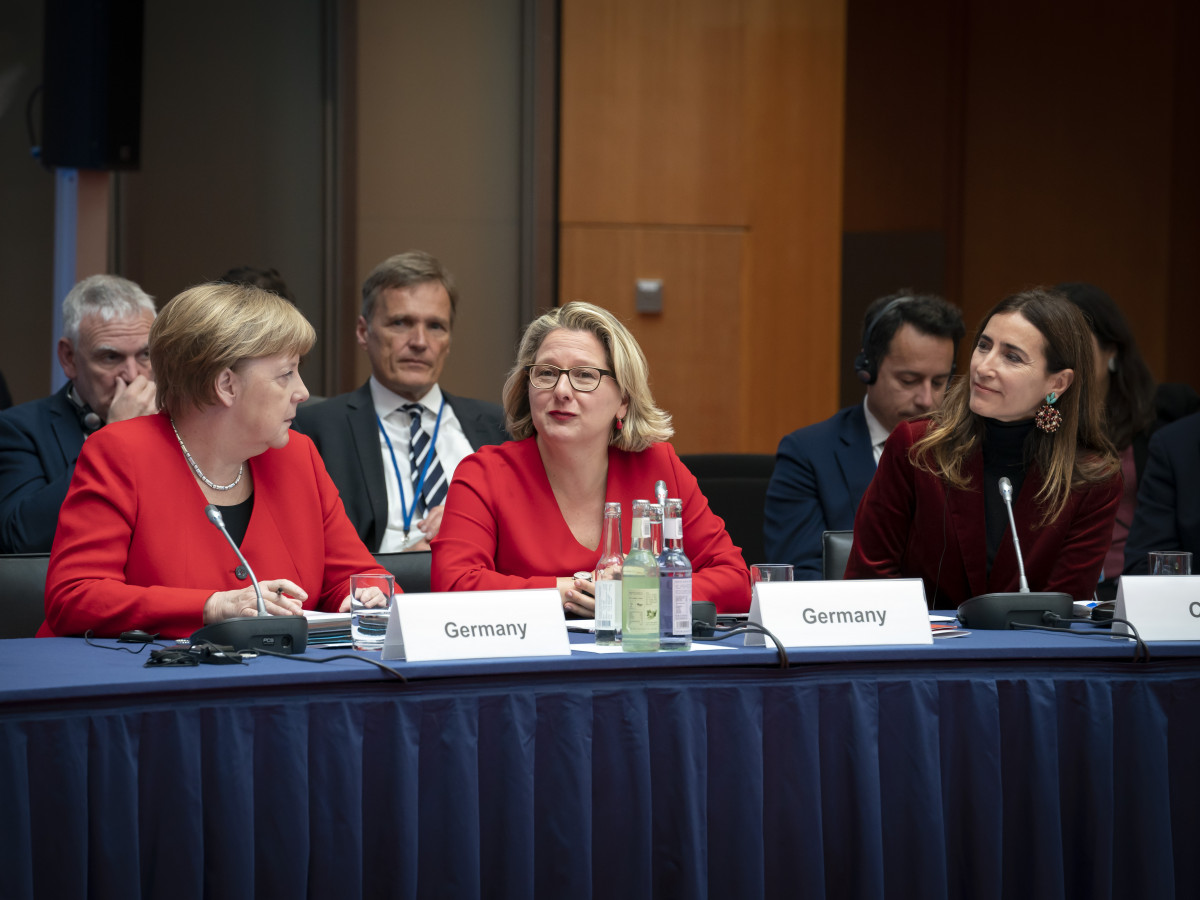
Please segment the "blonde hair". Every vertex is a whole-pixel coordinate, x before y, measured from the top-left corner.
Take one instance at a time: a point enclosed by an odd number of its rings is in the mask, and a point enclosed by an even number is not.
[[[1103,425],[1103,399],[1095,394],[1092,334],[1081,312],[1065,298],[1040,287],[1007,297],[988,313],[976,332],[972,353],[993,316],[1017,312],[1039,331],[1044,340],[1047,373],[1073,369],[1074,379],[1055,406],[1063,417],[1061,427],[1052,434],[1036,430],[1026,442],[1031,463],[1036,465],[1045,481],[1035,498],[1044,509],[1040,525],[1052,524],[1065,508],[1072,488],[1110,480],[1120,469],[1120,461]],[[970,411],[970,376],[955,379],[941,408],[931,415],[931,427],[908,451],[912,464],[943,479],[949,486],[962,490],[971,488],[964,463],[982,443],[985,427],[982,417]]]
[[[655,443],[669,440],[673,434],[670,415],[656,406],[649,388],[648,366],[642,350],[629,330],[607,310],[583,301],[573,301],[541,316],[528,326],[520,343],[516,362],[508,376],[503,389],[503,401],[508,432],[517,441],[535,434],[529,402],[530,387],[525,367],[534,363],[542,342],[552,332],[559,329],[591,332],[605,349],[606,367],[615,373],[615,380],[624,400],[628,402],[628,411],[620,430],[613,421],[609,444],[628,451],[641,451]]]
[[[215,379],[224,368],[236,369],[243,361],[289,353],[304,356],[315,343],[315,329],[292,304],[271,292],[248,284],[206,283],[185,290],[170,301],[159,314],[150,332],[150,351],[159,405],[176,415],[189,406],[198,409],[216,402]]]

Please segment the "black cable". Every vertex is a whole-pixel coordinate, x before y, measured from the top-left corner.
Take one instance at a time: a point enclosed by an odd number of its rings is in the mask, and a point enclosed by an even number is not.
[[[94,633],[90,628],[83,636],[86,643],[90,646],[108,650],[123,651],[135,655],[139,655],[150,645],[165,649],[171,649],[172,645],[149,641],[139,642],[139,649],[133,650],[125,646],[110,646],[94,642],[91,638]]]
[[[394,676],[402,683],[407,683],[407,679],[397,670],[373,658],[356,654],[338,654],[323,658],[315,658],[297,654],[289,654],[257,648],[249,652],[256,654],[261,654],[296,661],[321,664],[340,659],[347,659],[356,660],[373,665]]]
[[[1067,627],[1058,627],[1014,622],[1010,623],[1013,629],[1046,631],[1079,638],[1104,640],[1111,643],[1112,638],[1123,638],[1135,641],[1134,662],[1147,662],[1151,659],[1148,648],[1133,625],[1126,620],[1115,618],[1111,621],[1121,622],[1131,629],[1132,634],[1101,634],[1096,631],[1075,631]],[[1107,623],[1098,623],[1089,618],[1079,617],[1064,617],[1048,612],[1043,615],[1045,621],[1088,624],[1101,628],[1107,627]]]
[[[693,637],[693,641],[715,642],[724,640],[737,634],[758,633],[769,637],[776,646],[780,657],[780,669],[789,669],[789,660],[784,646],[775,635],[765,628],[755,623],[748,622],[743,625],[726,631],[714,628],[714,637]]]

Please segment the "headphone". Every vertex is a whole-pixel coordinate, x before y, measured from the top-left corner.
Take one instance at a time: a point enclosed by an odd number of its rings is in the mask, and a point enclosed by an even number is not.
[[[907,296],[903,296],[890,302],[870,320],[864,331],[861,348],[854,361],[854,369],[860,382],[866,385],[871,385],[876,382],[878,374],[878,361],[869,358],[866,349],[879,322],[894,309],[908,302],[911,298]]]
[[[859,381],[866,385],[872,385],[877,381],[879,360],[869,358],[867,350],[874,332],[880,321],[895,309],[913,300],[912,296],[905,295],[891,301],[871,319],[864,331],[861,348],[854,361],[854,370]],[[955,357],[952,361],[950,376],[954,375],[956,370],[958,345],[955,341]]]
[[[86,436],[99,429],[105,423],[78,395],[73,384],[68,390],[67,396]]]

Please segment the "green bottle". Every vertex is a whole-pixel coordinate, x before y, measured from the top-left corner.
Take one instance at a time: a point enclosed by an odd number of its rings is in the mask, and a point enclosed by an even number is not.
[[[631,652],[658,651],[660,646],[659,613],[659,573],[657,561],[650,548],[652,523],[656,518],[661,528],[662,506],[643,500],[635,500],[633,504],[633,525],[631,533],[631,550],[625,560],[622,572],[622,649]]]

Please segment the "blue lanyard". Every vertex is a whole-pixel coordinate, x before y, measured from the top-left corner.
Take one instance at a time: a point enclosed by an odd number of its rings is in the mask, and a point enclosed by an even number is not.
[[[430,442],[430,450],[426,455],[414,493],[414,499],[411,508],[406,504],[404,496],[404,480],[401,476],[393,446],[378,414],[376,416],[378,426],[390,454],[398,486],[401,502],[404,531],[405,535],[410,533],[411,525],[426,478],[430,462],[434,454],[435,444],[440,428],[440,424],[446,401],[443,396],[438,412],[433,433]]]

